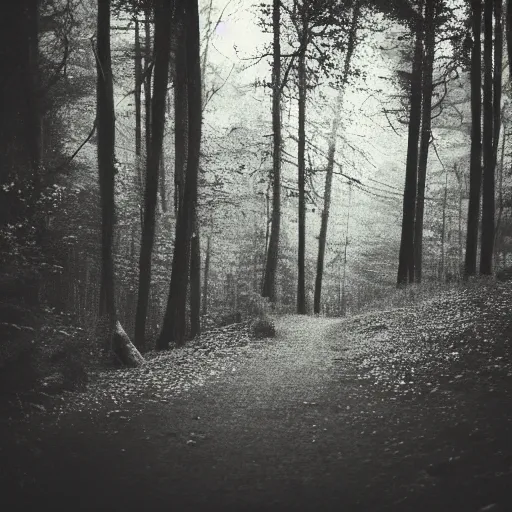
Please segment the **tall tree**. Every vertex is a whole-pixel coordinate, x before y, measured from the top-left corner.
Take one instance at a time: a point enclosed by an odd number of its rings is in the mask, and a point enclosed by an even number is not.
[[[134,47],[135,53],[134,60],[135,70],[134,74],[135,82],[134,94],[135,106],[135,151],[137,182],[141,197],[143,192],[143,179],[141,162],[142,152],[142,110],[141,106],[142,90],[142,56],[140,34],[140,24],[136,13],[135,16],[135,43]],[[143,226],[144,209],[141,201],[140,211],[141,227]]]
[[[145,35],[144,54],[144,90],[145,112],[145,131],[146,153],[146,166],[149,164],[149,160],[151,148],[151,102],[152,92],[151,88],[152,80],[153,58],[151,43],[151,25],[152,3],[148,3],[144,10],[145,15],[144,22]]]
[[[197,214],[197,194],[201,137],[202,112],[201,89],[200,49],[199,36],[199,12],[197,0],[181,0],[184,4],[186,25],[187,73],[188,116],[189,137],[188,144],[187,166],[183,199],[177,224],[176,237],[171,274],[171,282],[166,311],[162,328],[157,344],[158,349],[167,349],[171,341],[175,341],[179,345],[184,344],[186,333],[186,302],[189,274],[189,268],[194,219]]]
[[[495,178],[494,135],[494,117],[493,110],[496,106],[499,111],[499,106],[493,105],[493,3],[499,0],[485,0],[484,5],[484,60],[483,107],[483,158],[484,164],[482,186],[482,224],[480,266],[480,275],[492,275],[492,269],[495,223]]]
[[[418,146],[420,130],[421,116],[422,92],[423,46],[423,37],[424,27],[423,16],[413,22],[415,45],[412,67],[412,71],[410,75],[410,103],[409,126],[405,184],[404,190],[403,207],[402,228],[397,281],[397,286],[400,287],[414,281],[414,227],[417,184]]]
[[[300,11],[300,32],[299,34],[301,43],[299,51],[298,68],[298,184],[298,275],[297,298],[297,314],[306,314],[305,273],[305,252],[306,230],[306,208],[305,177],[306,117],[307,83],[306,72],[306,56],[309,37],[309,16],[307,3],[303,2]]]
[[[102,265],[100,307],[99,315],[108,331],[106,336],[111,336],[114,330],[116,318],[116,314],[114,290],[114,264],[112,251],[113,245],[114,215],[115,147],[115,120],[113,90],[112,67],[110,40],[110,0],[98,0],[96,60],[97,58],[97,124],[98,138],[97,147],[102,219]]]
[[[272,205],[272,220],[265,269],[262,293],[262,297],[268,297],[272,302],[276,302],[276,275],[278,259],[281,215],[281,147],[282,143],[281,130],[281,58],[280,35],[280,0],[273,0],[273,57],[272,80],[272,117],[273,139],[273,157],[272,180],[273,184]]]
[[[422,117],[419,156],[416,207],[414,229],[414,278],[415,282],[421,282],[422,274],[423,232],[424,214],[424,202],[428,156],[432,133],[431,125],[432,121],[433,70],[435,54],[435,44],[436,28],[435,23],[437,6],[437,0],[433,0],[426,3],[425,14],[425,32],[424,57],[422,87]]]
[[[108,352],[112,351],[122,363],[134,366],[141,364],[143,359],[138,350],[134,347],[118,321],[115,300],[113,248],[114,234],[115,202],[115,120],[110,33],[111,0],[99,0],[97,10],[97,33],[95,50],[97,70],[97,110],[96,115],[98,136],[97,149],[102,227],[101,232],[101,259],[102,265],[98,330],[105,343],[105,347]]]
[[[482,12],[481,0],[472,0],[471,5],[472,32],[471,69],[470,75],[471,83],[471,117],[472,121],[471,134],[470,179],[468,210],[464,277],[467,278],[476,274],[478,238],[478,231],[482,168],[481,111],[481,34]]]
[[[314,298],[314,313],[319,315],[321,306],[321,295],[323,275],[325,251],[330,207],[336,145],[345,90],[349,75],[353,53],[356,47],[357,35],[361,5],[360,1],[356,0],[353,9],[348,42],[344,62],[342,79],[337,98],[329,142],[324,193],[324,203],[321,220],[321,225],[319,237],[319,243]]]
[[[144,346],[145,332],[151,277],[151,261],[155,230],[155,214],[157,201],[159,172],[161,160],[165,123],[165,106],[166,102],[169,70],[172,11],[172,0],[157,0],[155,7],[155,39],[154,88],[151,107],[151,145],[146,173],[144,201],[144,215],[139,264],[139,288],[135,327],[135,345],[140,348]]]
[[[185,33],[186,29],[183,8],[183,2],[177,0],[175,11],[175,28],[174,32],[175,48],[174,92],[175,142],[175,172],[174,176],[175,196],[175,214],[178,215],[181,202],[183,198],[188,146],[188,101],[187,94],[186,37]]]

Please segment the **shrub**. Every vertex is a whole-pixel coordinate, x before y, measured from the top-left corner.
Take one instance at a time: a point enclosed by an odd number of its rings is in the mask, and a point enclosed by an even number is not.
[[[271,309],[271,305],[268,297],[263,297],[259,294],[253,291],[246,291],[239,298],[239,308],[245,318],[260,318],[269,314]]]
[[[252,338],[258,339],[273,338],[276,336],[276,332],[275,325],[272,319],[267,316],[263,316],[258,318],[251,323],[250,330],[250,334]]]

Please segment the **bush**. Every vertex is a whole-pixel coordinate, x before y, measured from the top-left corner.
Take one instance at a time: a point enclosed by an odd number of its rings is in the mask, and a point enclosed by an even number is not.
[[[240,295],[239,300],[239,308],[245,318],[261,318],[267,316],[272,308],[268,297],[263,297],[259,294],[253,291],[247,291]]]
[[[253,321],[250,327],[250,336],[256,339],[274,338],[276,335],[276,331],[274,322],[267,316],[263,316]]]

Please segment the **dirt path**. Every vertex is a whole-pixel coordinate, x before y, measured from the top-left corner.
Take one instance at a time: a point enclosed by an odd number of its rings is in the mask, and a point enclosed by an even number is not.
[[[454,424],[438,412],[464,399],[464,392],[439,399],[418,394],[400,401],[393,394],[358,379],[349,358],[355,342],[346,322],[295,316],[279,319],[277,339],[252,343],[235,358],[226,357],[222,371],[165,404],[132,401],[122,409],[89,415],[79,410],[60,422],[60,428],[42,431],[37,450],[27,455],[25,484],[17,498],[20,510],[39,509],[43,500],[55,510],[192,510],[341,510],[370,512],[380,510],[449,511],[510,510],[505,502],[511,474],[504,471],[501,478],[479,480],[479,489],[473,477],[482,456],[492,457],[497,448],[478,438],[479,456],[471,455],[471,441],[459,444],[473,422]],[[461,412],[472,418],[477,412],[471,400]]]

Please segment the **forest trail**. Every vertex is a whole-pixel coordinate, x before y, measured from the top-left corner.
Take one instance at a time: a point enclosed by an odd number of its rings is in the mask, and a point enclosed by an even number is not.
[[[415,311],[397,310],[340,320],[292,316],[279,319],[276,339],[250,343],[237,358],[218,356],[224,366],[208,380],[163,403],[132,399],[118,410],[106,407],[88,415],[87,410],[75,411],[38,435],[36,446],[26,455],[24,483],[15,497],[13,481],[8,495],[17,500],[19,510],[38,510],[43,502],[56,510],[237,510],[246,510],[451,511],[510,510],[511,499],[508,491],[512,473],[512,453],[510,445],[510,415],[506,412],[511,379],[501,393],[484,395],[485,387],[471,388],[452,379],[437,383],[433,394],[429,388],[436,377],[420,378],[421,369],[417,369],[416,388],[407,394],[362,375],[378,344],[385,345],[393,333],[407,335],[398,325],[409,325]],[[374,348],[363,352],[370,339]],[[8,465],[21,464],[19,456]],[[453,378],[457,363],[451,361]],[[401,391],[406,383],[398,382]]]

